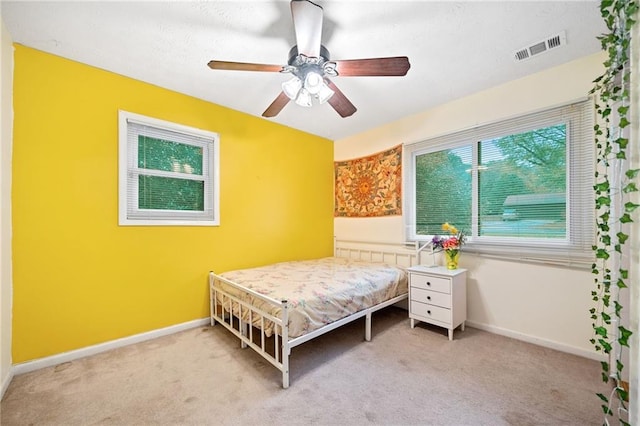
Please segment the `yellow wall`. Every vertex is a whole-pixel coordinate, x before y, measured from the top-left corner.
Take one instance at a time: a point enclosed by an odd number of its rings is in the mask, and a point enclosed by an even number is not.
[[[287,259],[331,255],[333,242],[332,191],[333,142],[154,86],[18,45],[15,54],[14,102],[13,213],[14,296],[13,317],[13,363],[22,362],[208,316],[207,270],[221,271]],[[221,138],[221,227],[118,227],[118,113],[119,109],[216,132]]]

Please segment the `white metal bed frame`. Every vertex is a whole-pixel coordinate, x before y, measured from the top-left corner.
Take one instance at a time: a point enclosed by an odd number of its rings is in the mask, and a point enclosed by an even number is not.
[[[328,324],[309,333],[293,338],[289,337],[288,323],[289,307],[287,300],[275,300],[237,284],[210,271],[209,276],[210,298],[210,317],[212,326],[218,322],[240,339],[242,348],[250,347],[282,372],[282,387],[286,389],[289,385],[289,358],[292,348],[365,316],[365,341],[371,341],[371,323],[372,313],[408,298],[408,293],[401,295]],[[334,248],[334,256],[377,262],[385,262],[408,267],[419,263],[419,255],[415,248],[409,249],[405,245],[384,243],[372,243],[353,241],[335,241]],[[278,318],[242,300],[217,286],[219,281],[263,301],[276,308],[281,308],[281,314]],[[273,323],[273,353],[268,351],[265,324]],[[260,327],[253,327],[254,318],[260,318]],[[241,321],[244,315],[248,316],[248,321]]]

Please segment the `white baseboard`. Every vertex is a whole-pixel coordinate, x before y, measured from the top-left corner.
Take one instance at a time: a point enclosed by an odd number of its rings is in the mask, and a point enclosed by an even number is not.
[[[2,380],[2,385],[0,391],[0,399],[1,401],[14,375],[13,369],[10,369],[9,373]]]
[[[592,350],[588,350],[545,339],[540,338],[515,331],[467,320],[465,324],[470,327],[475,328],[515,339],[567,353],[598,361],[605,361],[607,360],[605,356]]]
[[[26,362],[13,365],[11,376],[22,374],[33,371],[86,357],[117,348],[153,339],[197,327],[210,324],[210,318],[205,318],[187,322],[118,339],[55,355]],[[3,392],[5,385],[3,382]]]

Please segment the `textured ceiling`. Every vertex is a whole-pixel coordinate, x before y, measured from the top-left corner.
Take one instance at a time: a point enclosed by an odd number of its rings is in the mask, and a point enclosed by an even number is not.
[[[269,120],[334,140],[349,136],[511,80],[600,51],[600,45],[596,37],[606,31],[596,1],[317,1],[324,9],[323,44],[329,49],[332,59],[354,59],[391,56],[408,56],[412,67],[406,77],[334,77],[333,81],[359,110],[352,117],[342,118],[327,104],[304,108],[290,102],[278,116]],[[14,42],[150,83],[254,115],[259,116],[280,92],[280,85],[290,74],[212,70],[207,67],[209,59],[286,65],[289,50],[295,43],[289,2],[277,0],[245,1],[100,2],[2,1],[2,18]],[[514,52],[562,31],[566,32],[566,45],[520,62],[514,60]]]

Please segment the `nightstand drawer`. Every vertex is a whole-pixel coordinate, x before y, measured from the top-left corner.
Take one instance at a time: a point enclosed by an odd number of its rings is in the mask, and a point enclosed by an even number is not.
[[[443,323],[450,324],[451,322],[451,310],[433,305],[417,302],[412,300],[410,308],[412,314],[423,318],[427,320],[435,320]]]
[[[451,293],[451,283],[450,279],[437,277],[433,276],[428,276],[417,274],[410,274],[410,284],[412,287],[423,288],[421,289],[431,290],[443,293]]]
[[[451,297],[449,294],[436,292],[415,287],[411,287],[411,300],[414,301],[440,306],[440,307],[451,308]]]

